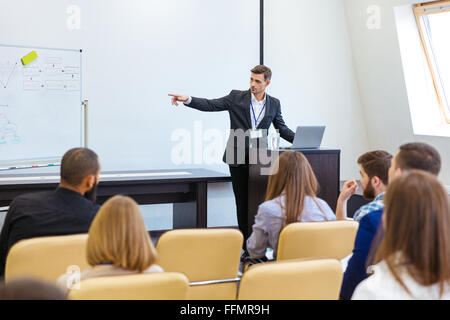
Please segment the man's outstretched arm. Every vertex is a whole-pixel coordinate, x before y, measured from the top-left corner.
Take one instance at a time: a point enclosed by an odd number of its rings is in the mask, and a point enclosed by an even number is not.
[[[201,111],[211,112],[228,110],[231,102],[230,95],[217,99],[208,99],[192,97],[183,95],[173,94],[168,95],[172,97],[171,100],[172,105],[178,106],[178,102],[181,102],[187,106]]]

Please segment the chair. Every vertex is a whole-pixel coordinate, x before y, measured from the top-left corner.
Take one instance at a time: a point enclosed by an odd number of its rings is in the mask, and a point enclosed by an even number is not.
[[[243,275],[240,282],[238,297],[239,300],[338,300],[343,277],[341,265],[339,261],[335,259],[311,259],[313,260],[290,261],[286,261],[255,265],[250,268]]]
[[[188,300],[232,300],[236,299],[239,263],[243,241],[243,237],[240,231],[233,229],[179,229],[166,232],[158,239],[156,246],[158,254],[158,263],[166,272],[182,272],[188,277],[190,284],[187,295]]]
[[[305,258],[334,258],[340,260],[352,253],[354,245],[354,242],[359,224],[355,221],[345,220],[340,221],[312,222],[306,222],[292,223],[286,226],[280,233],[277,252],[277,261],[283,260]]]
[[[371,202],[373,200],[369,200],[363,197],[362,195],[354,194],[348,199],[347,206],[347,217],[352,218],[353,218],[356,211],[363,206]]]
[[[10,250],[7,257],[5,269],[5,282],[25,276],[31,276],[41,280],[46,280],[55,283],[59,276],[67,272],[69,267],[74,266],[75,270],[82,270],[89,267],[86,258],[86,249],[88,234],[79,234],[75,235],[42,237],[22,240],[13,245]]]
[[[73,289],[69,291],[68,298],[74,300],[184,300],[188,287],[188,281],[187,277],[180,273],[164,272],[162,273],[136,274],[132,275],[114,276],[91,278],[83,280],[79,283],[79,289]]]

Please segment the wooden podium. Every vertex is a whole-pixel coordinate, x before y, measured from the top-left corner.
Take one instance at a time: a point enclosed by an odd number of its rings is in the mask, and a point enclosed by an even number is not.
[[[315,174],[318,181],[319,187],[318,197],[326,201],[333,211],[335,211],[339,194],[340,172],[340,150],[322,149],[312,149],[292,150],[281,149],[277,152],[280,154],[287,151],[294,151],[301,152],[308,160]],[[270,167],[270,164],[266,165],[256,164],[249,164],[249,171],[248,198],[248,225],[249,229],[248,234],[251,235],[255,215],[257,214],[258,206],[264,202],[269,175],[261,175],[261,169]],[[272,150],[267,150],[267,155],[272,155]]]

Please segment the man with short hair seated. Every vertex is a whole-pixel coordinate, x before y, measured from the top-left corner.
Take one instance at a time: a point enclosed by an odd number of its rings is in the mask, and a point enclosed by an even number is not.
[[[360,167],[361,183],[364,198],[370,200],[371,202],[363,206],[356,211],[353,216],[354,220],[359,221],[369,212],[383,209],[383,198],[388,182],[388,173],[391,163],[392,155],[384,150],[378,150],[374,151],[368,152],[359,157],[357,161]],[[357,188],[357,184],[355,180],[350,180],[345,183],[342,191],[338,199],[336,214],[337,219],[347,219],[347,202],[352,195],[355,194]]]
[[[340,295],[341,299],[347,300],[351,298],[355,289],[358,284],[369,276],[373,257],[384,235],[384,231],[381,223],[384,207],[379,207],[365,213],[360,222],[359,227],[355,239],[353,252],[344,274]],[[441,167],[441,158],[439,152],[433,147],[425,143],[413,142],[401,146],[396,154],[391,161],[391,165],[388,172],[388,184],[407,171],[413,169],[426,171],[436,176],[439,174]]]
[[[74,148],[65,153],[61,161],[60,176],[60,184],[56,190],[31,193],[18,196],[12,202],[6,215],[0,238],[0,276],[4,275],[6,260],[10,248],[20,240],[37,237],[87,233],[91,223],[100,207],[99,205],[95,204],[96,190],[99,181],[100,165],[97,154],[88,148]]]

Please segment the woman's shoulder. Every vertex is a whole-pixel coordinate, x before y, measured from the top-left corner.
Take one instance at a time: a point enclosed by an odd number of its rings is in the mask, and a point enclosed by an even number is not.
[[[402,300],[417,299],[422,300],[433,299],[439,299],[439,286],[436,284],[429,286],[424,286],[420,284],[410,276],[405,268],[401,268],[397,270],[399,276],[402,280],[404,284],[408,289],[410,293],[408,293],[400,283],[395,278],[385,261],[382,261],[373,267],[373,274],[357,286],[352,299],[356,300],[361,299],[367,300],[372,299],[395,300],[401,299]],[[450,289],[447,285],[442,299],[450,299]]]
[[[260,204],[258,208],[259,208],[259,212],[268,213],[279,213],[281,212],[281,208],[284,202],[284,198],[283,196],[279,196],[279,197],[269,200],[266,201]]]
[[[303,221],[319,221],[326,220],[324,221],[332,220],[336,219],[335,215],[333,211],[330,207],[327,202],[320,198],[316,197],[309,196],[305,196],[305,201],[303,210]]]
[[[392,294],[392,285],[395,283],[392,283],[392,277],[385,262],[382,261],[376,265],[372,266],[372,273],[369,277],[364,280],[356,287],[352,297],[353,300],[366,300],[385,299],[389,299],[388,294]]]
[[[306,196],[305,199],[309,199],[307,200],[311,202],[311,203],[315,203],[317,202],[323,207],[331,210],[331,209],[327,202],[324,200],[318,197]]]
[[[163,268],[160,266],[156,264],[153,264],[145,270],[144,269],[144,273],[151,273],[164,272]]]

